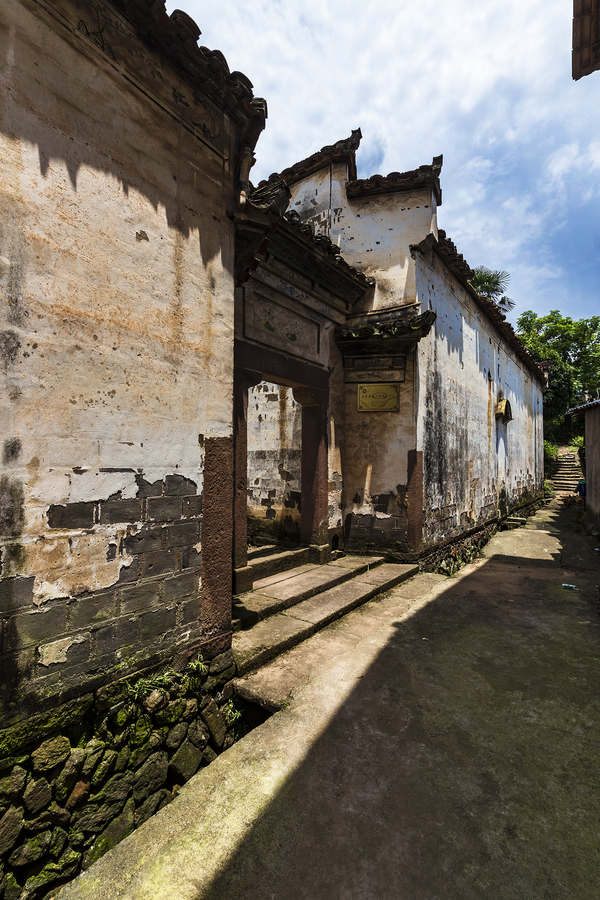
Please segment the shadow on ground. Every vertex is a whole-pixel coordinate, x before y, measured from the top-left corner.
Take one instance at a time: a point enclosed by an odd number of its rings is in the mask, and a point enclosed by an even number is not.
[[[395,900],[555,898],[597,900],[600,865],[600,705],[599,696],[600,624],[594,603],[598,570],[593,540],[581,536],[573,515],[559,513],[560,524],[571,530],[588,566],[582,573],[560,568],[563,542],[545,563],[508,554],[496,556],[453,585],[411,619],[396,625],[396,633],[364,675],[299,767],[291,774],[201,900],[289,898],[312,900]],[[576,577],[581,590],[573,593],[560,585]]]

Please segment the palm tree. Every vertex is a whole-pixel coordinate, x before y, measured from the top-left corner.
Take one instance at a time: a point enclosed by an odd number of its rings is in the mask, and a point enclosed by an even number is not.
[[[493,301],[496,305],[503,313],[507,313],[514,308],[515,302],[507,297],[504,292],[510,280],[510,275],[508,272],[499,270],[491,270],[483,266],[473,269],[473,276],[470,280],[470,284],[480,295],[484,296]]]

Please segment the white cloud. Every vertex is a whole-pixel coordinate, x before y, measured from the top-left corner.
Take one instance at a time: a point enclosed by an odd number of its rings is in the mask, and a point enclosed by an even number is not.
[[[442,177],[444,201],[439,220],[470,263],[502,268],[524,266],[539,273],[540,283],[548,280],[548,257],[556,254],[547,241],[558,232],[577,235],[579,208],[600,195],[600,148],[595,113],[600,105],[600,73],[574,83],[571,79],[571,5],[563,0],[445,0],[302,0],[223,0],[218,4],[205,4],[195,0],[174,0],[169,9],[177,5],[193,16],[204,33],[199,42],[223,51],[231,68],[243,71],[255,85],[255,93],[268,99],[269,119],[257,147],[258,162],[251,174],[255,182],[362,127],[364,138],[358,154],[359,174],[409,170],[443,152],[445,161]],[[563,277],[562,296],[569,303],[567,257],[551,270],[565,272],[550,279],[555,286]],[[536,280],[527,277],[529,299]]]

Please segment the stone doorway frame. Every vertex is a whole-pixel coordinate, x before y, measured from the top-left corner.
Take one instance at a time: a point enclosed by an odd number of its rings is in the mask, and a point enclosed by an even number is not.
[[[268,381],[293,388],[294,399],[302,406],[301,489],[301,545],[311,547],[311,561],[321,563],[329,561],[331,551],[328,540],[328,419],[329,409],[329,373],[318,365],[313,365],[245,340],[236,340],[234,348],[234,437],[233,566],[234,594],[252,589],[252,568],[248,566],[247,543],[247,437],[248,389],[262,381]]]

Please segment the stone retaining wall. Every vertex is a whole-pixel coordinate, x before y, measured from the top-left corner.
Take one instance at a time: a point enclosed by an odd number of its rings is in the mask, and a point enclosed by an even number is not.
[[[230,650],[205,663],[200,656],[182,673],[164,671],[117,682],[0,732],[0,897],[4,900],[40,900],[53,895],[55,889],[87,867],[174,798],[181,786],[250,728],[242,716],[242,700],[233,697],[234,661]]]

